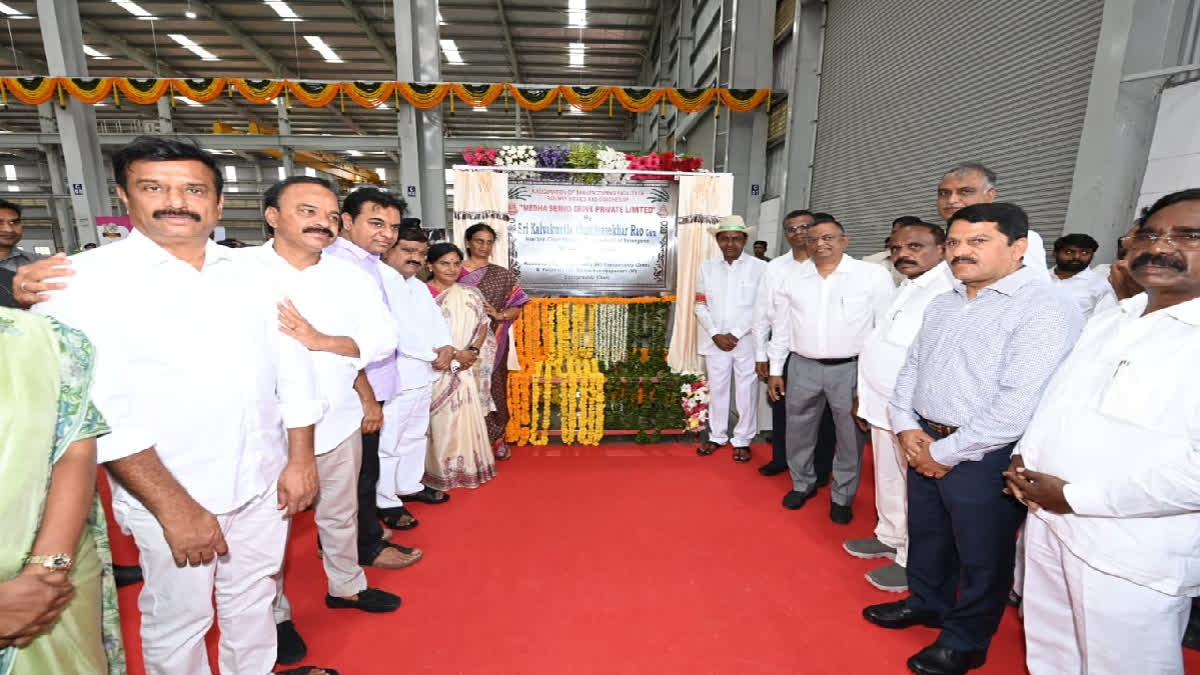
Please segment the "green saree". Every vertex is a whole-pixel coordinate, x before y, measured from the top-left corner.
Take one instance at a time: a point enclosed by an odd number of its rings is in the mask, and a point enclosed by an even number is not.
[[[0,582],[18,576],[37,536],[49,487],[53,465],[74,441],[95,437],[109,432],[105,422],[89,398],[94,365],[94,348],[83,334],[48,318],[21,311],[0,308],[0,399],[7,403],[0,407],[0,514]],[[105,519],[97,497],[81,536],[70,577],[76,593],[53,627],[24,647],[0,648],[0,675],[56,673],[115,675],[126,673]]]

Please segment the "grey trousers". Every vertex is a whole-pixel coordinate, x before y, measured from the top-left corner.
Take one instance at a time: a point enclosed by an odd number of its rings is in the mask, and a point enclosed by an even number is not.
[[[787,460],[795,492],[806,492],[815,486],[816,478],[813,462],[820,420],[827,401],[835,423],[837,446],[832,469],[832,499],[834,503],[847,506],[852,503],[859,485],[865,436],[856,425],[851,413],[857,380],[857,361],[834,365],[825,365],[794,353],[788,361],[787,384],[785,398],[787,416],[786,429]]]

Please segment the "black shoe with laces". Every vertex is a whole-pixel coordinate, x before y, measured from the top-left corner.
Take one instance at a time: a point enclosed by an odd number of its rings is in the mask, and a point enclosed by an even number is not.
[[[277,663],[284,664],[292,664],[304,659],[307,654],[307,646],[290,619],[277,624]]]

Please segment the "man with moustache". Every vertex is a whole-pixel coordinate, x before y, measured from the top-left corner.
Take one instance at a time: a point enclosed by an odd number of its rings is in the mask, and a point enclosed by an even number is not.
[[[818,421],[827,402],[832,411],[836,428],[837,446],[833,464],[830,519],[837,524],[848,524],[853,516],[851,505],[858,487],[864,438],[853,417],[852,407],[857,378],[858,356],[867,335],[882,318],[895,291],[889,274],[880,266],[854,259],[844,254],[848,241],[841,224],[831,218],[818,218],[808,230],[805,242],[812,257],[790,273],[778,291],[768,353],[770,368],[767,393],[774,400],[785,399],[787,408],[787,458],[793,486],[783,499],[783,507],[796,510],[817,493],[813,457]],[[789,363],[786,397],[782,375],[785,360]]]
[[[905,600],[866,607],[863,612],[868,621],[889,629],[923,625],[942,629],[936,641],[906,661],[911,671],[931,675],[960,674],[983,665],[990,642],[1000,621],[1012,583],[1017,531],[1026,509],[1003,491],[1003,472],[1015,443],[1023,433],[1049,379],[1073,345],[1084,323],[1076,306],[1023,262],[1029,224],[1022,208],[1008,203],[979,203],[953,214],[945,249],[955,280],[952,291],[938,296],[928,305],[921,327],[900,370],[889,407],[889,418],[909,465],[907,480],[909,548],[906,574],[911,595]]]
[[[306,350],[294,340],[280,333],[273,283],[260,266],[208,240],[223,209],[222,176],[210,155],[193,144],[144,136],[117,150],[112,159],[118,196],[125,205],[135,228],[126,239],[73,257],[73,281],[34,309],[84,331],[96,346],[97,356],[93,400],[113,430],[99,440],[99,459],[114,480],[113,508],[119,524],[136,539],[145,579],[139,602],[143,659],[149,673],[210,673],[205,636],[212,625],[214,593],[220,632],[220,671],[230,673],[268,673],[276,661],[276,636],[270,609],[284,552],[290,517],[308,506],[317,494],[313,425],[324,411]]]
[[[908,348],[920,329],[926,308],[933,299],[951,289],[952,278],[945,260],[945,233],[939,226],[918,221],[898,228],[889,239],[894,268],[905,276],[882,320],[875,327],[864,344],[859,362],[856,409],[856,420],[862,430],[870,432],[874,461],[877,522],[874,538],[847,540],[842,547],[851,555],[862,559],[891,558],[893,562],[865,573],[867,581],[880,590],[902,592],[908,589],[906,571],[908,536],[905,474],[909,467],[889,421],[887,409],[899,371],[905,360]]]
[[[380,474],[376,490],[376,503],[384,520],[395,520],[407,513],[403,500],[443,503],[449,499],[449,494],[423,486],[433,383],[450,365],[455,352],[446,320],[427,287],[416,275],[423,267],[429,244],[425,232],[417,225],[405,225],[400,228],[396,244],[384,254],[383,260],[398,273],[383,275],[392,314],[399,327],[399,342],[396,360],[399,376],[399,392],[385,415],[380,444]]]
[[[17,245],[23,237],[23,229],[20,206],[7,200],[0,199],[0,270],[15,273],[19,267],[41,260],[44,256],[24,250]]]
[[[1121,302],[1118,309],[1096,316],[1087,326],[1069,357],[1055,373],[1005,475],[1009,489],[1028,504],[1033,514],[1026,523],[1026,570],[1024,606],[1027,664],[1032,675],[1083,673],[1184,673],[1180,646],[1193,596],[1200,594],[1200,463],[1200,390],[1194,383],[1200,368],[1200,189],[1190,189],[1163,196],[1146,210],[1139,227],[1125,239],[1132,274],[1146,292]]]
[[[314,512],[328,586],[325,602],[329,608],[353,608],[371,612],[392,612],[400,606],[399,596],[369,587],[357,557],[357,482],[361,461],[362,404],[353,387],[359,369],[394,352],[399,337],[377,287],[353,265],[321,253],[335,241],[341,224],[337,198],[328,182],[317,177],[293,176],[270,186],[263,195],[266,223],[275,236],[264,245],[246,249],[243,255],[259,263],[276,280],[276,293],[280,301],[280,330],[307,347],[328,409],[315,430],[315,450],[320,489]],[[278,638],[278,663],[292,663],[304,658],[307,649],[292,621],[291,606],[283,592],[283,574],[279,574],[274,609]]]
[[[883,265],[893,277],[893,281],[898,285],[903,282],[906,277],[894,268],[891,258],[891,236],[895,234],[897,230],[903,226],[917,224],[922,222],[919,217],[911,216],[902,216],[892,221],[888,239],[885,242],[885,249],[875,254],[863,257],[863,261]]]
[[[762,278],[753,317],[754,325],[756,372],[760,378],[765,379],[769,376],[767,349],[774,317],[777,292],[791,271],[810,258],[805,240],[808,230],[816,217],[833,218],[829,214],[812,212],[802,209],[789,212],[783,223],[785,237],[790,247],[790,253],[778,256],[769,262]],[[818,433],[813,462],[817,487],[828,485],[831,475],[836,436],[831,409],[826,405],[818,426]],[[763,476],[773,476],[788,470],[787,458],[786,405],[783,400],[769,400],[772,412],[772,459],[757,469]],[[783,369],[786,387],[787,366],[785,361]]]
[[[1094,255],[1099,246],[1098,242],[1088,234],[1075,233],[1062,236],[1053,243],[1053,250],[1056,264],[1051,270],[1051,280],[1075,299],[1085,318],[1090,317],[1100,302],[1107,296],[1115,294],[1107,275],[1108,270],[1101,271],[1090,267]]]
[[[997,197],[997,174],[985,165],[975,162],[966,162],[957,165],[944,174],[937,188],[937,207],[940,217],[946,220],[948,226],[951,216],[961,208],[980,203],[993,203]],[[1049,273],[1046,266],[1043,239],[1037,231],[1029,227],[1027,238],[1028,244],[1024,258],[1024,264],[1034,270],[1040,278],[1049,280]]]
[[[764,262],[768,262],[772,259],[766,255],[768,244],[765,240],[756,240],[753,245],[753,249],[754,257]]]
[[[740,215],[725,216],[712,230],[723,256],[706,262],[701,266],[696,284],[695,314],[700,325],[698,352],[705,356],[705,368],[710,388],[709,417],[709,438],[696,450],[699,455],[708,456],[731,440],[734,462],[748,462],[751,458],[750,443],[757,431],[757,376],[755,370],[755,346],[753,338],[746,339],[753,327],[753,314],[760,281],[768,264],[744,253],[744,248],[752,229],[746,226]],[[731,438],[728,432],[731,387],[735,395],[738,421]]]

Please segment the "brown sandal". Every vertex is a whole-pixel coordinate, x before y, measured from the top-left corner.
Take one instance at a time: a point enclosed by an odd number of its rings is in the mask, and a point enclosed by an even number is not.
[[[722,446],[716,443],[709,441],[705,441],[697,449],[697,454],[701,456],[707,456],[712,454]]]
[[[750,461],[752,456],[751,450],[748,446],[742,447],[735,447],[733,449],[733,461],[741,463]]]

